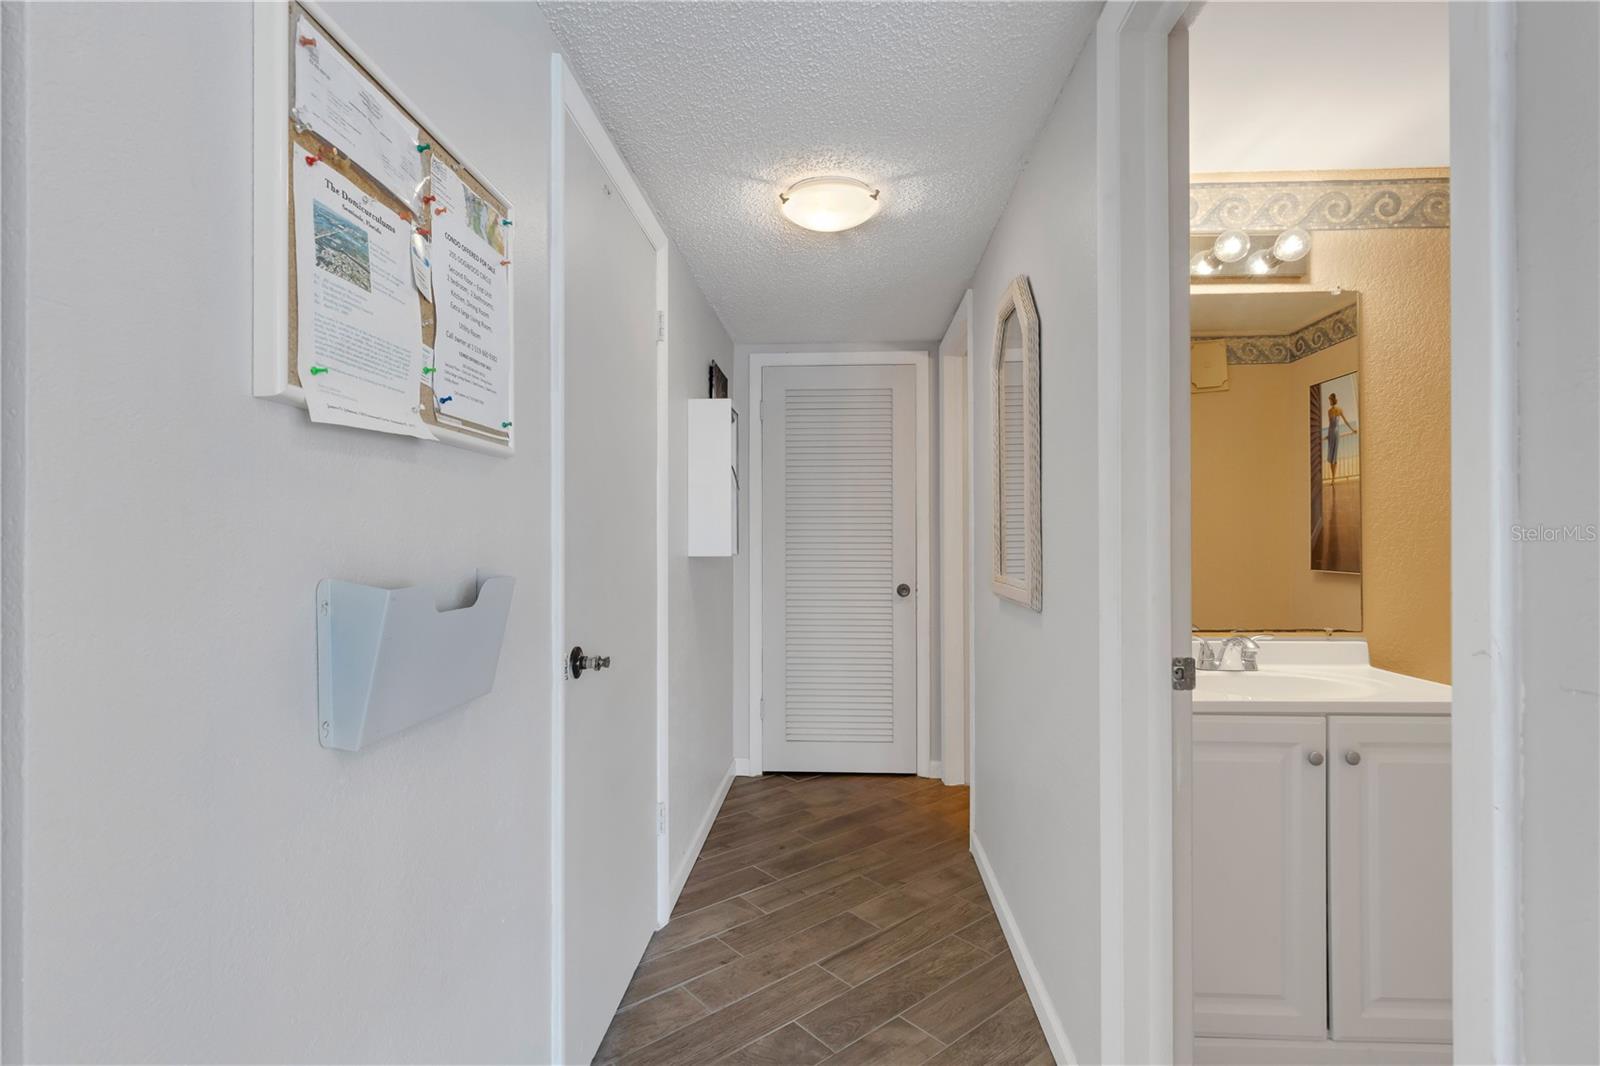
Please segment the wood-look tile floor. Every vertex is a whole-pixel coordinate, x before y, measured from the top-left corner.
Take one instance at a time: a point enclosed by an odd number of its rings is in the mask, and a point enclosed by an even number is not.
[[[1048,1064],[1053,1060],[968,848],[967,790],[916,777],[776,774],[735,780],[668,924],[654,935],[595,1060],[641,1066],[722,1064]]]

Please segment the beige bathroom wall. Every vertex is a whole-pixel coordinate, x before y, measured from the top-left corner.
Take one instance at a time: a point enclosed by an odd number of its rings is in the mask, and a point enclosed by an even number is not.
[[[1437,226],[1422,228],[1314,229],[1309,276],[1305,282],[1230,285],[1231,291],[1290,291],[1339,287],[1360,293],[1359,343],[1362,351],[1363,631],[1375,666],[1446,683],[1450,682],[1450,442],[1449,229]],[[1195,185],[1221,181],[1290,182],[1446,177],[1447,170],[1431,170],[1195,175]],[[1194,471],[1196,496],[1205,491],[1199,466]]]
[[[1194,475],[1192,520],[1193,624],[1203,630],[1285,631],[1362,628],[1362,576],[1310,570],[1310,493],[1308,467],[1308,388],[1357,369],[1359,336],[1290,364],[1230,365],[1228,389],[1192,395],[1191,454]]]

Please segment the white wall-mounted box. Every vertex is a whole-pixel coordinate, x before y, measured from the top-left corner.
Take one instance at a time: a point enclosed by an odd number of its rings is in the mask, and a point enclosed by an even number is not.
[[[738,505],[740,478],[737,467],[738,443],[738,415],[730,399],[690,399],[688,403],[687,438],[687,554],[692,557],[728,557],[738,554]]]

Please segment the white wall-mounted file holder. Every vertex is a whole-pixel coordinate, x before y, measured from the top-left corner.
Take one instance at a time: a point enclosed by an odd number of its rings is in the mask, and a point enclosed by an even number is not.
[[[318,735],[322,747],[356,751],[487,693],[493,688],[515,581],[511,576],[479,576],[477,598],[471,605],[448,611],[437,610],[432,592],[419,586],[391,590],[328,578],[318,583],[316,597],[318,650]]]

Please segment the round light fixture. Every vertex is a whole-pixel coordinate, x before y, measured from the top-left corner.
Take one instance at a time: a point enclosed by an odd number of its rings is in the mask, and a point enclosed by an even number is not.
[[[1224,264],[1232,264],[1244,258],[1251,251],[1251,238],[1241,230],[1229,230],[1220,234],[1216,239],[1213,246],[1213,255]]]
[[[1280,233],[1273,245],[1271,251],[1273,258],[1283,263],[1299,261],[1308,253],[1311,239],[1308,231],[1299,227],[1294,227]]]
[[[1190,269],[1191,275],[1202,276],[1209,276],[1218,272],[1223,265],[1211,251],[1202,251],[1194,256],[1191,261]]]
[[[838,232],[858,226],[873,217],[881,206],[879,191],[863,182],[847,177],[830,176],[810,178],[797,182],[780,195],[781,211],[790,221],[804,228],[819,232]]]

